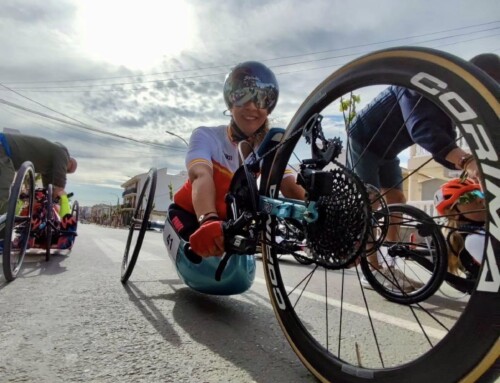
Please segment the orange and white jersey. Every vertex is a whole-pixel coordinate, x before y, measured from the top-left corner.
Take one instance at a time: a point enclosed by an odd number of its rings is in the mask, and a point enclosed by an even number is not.
[[[193,166],[198,164],[202,164],[211,168],[216,189],[216,206],[217,212],[222,219],[226,219],[226,209],[225,196],[229,190],[232,177],[240,165],[239,155],[237,145],[230,140],[227,124],[215,127],[199,127],[193,131],[190,140],[188,152],[186,156],[186,166],[188,170]],[[174,202],[182,208],[194,214],[194,210],[192,202],[192,191],[191,182],[188,180],[174,196]],[[285,176],[292,175],[291,169],[287,169]]]
[[[230,183],[234,173],[239,167],[239,161],[237,145],[229,140],[227,124],[215,127],[200,127],[194,130],[191,136],[189,146],[188,152],[186,156],[186,168],[189,170],[193,165],[202,164],[212,168],[214,181],[216,188],[216,208],[220,217],[226,218],[226,205],[224,199],[226,194],[229,189]],[[182,208],[194,214],[194,210],[192,202],[192,193],[191,182],[188,180],[174,196],[174,202]]]

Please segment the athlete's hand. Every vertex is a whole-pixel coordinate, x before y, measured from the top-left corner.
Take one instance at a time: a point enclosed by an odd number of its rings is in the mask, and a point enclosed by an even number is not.
[[[222,228],[222,221],[219,220],[215,221],[211,220],[204,223],[190,236],[189,240],[192,251],[202,257],[219,256],[224,253],[224,238]]]
[[[474,181],[479,183],[480,181],[480,176],[478,167],[477,162],[473,159],[467,163],[464,169],[467,173],[468,177],[472,179]]]

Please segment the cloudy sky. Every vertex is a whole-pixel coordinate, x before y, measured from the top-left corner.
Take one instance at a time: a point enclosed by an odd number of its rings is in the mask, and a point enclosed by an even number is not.
[[[285,127],[296,109],[314,87],[338,67],[363,54],[390,46],[411,45],[437,48],[467,59],[479,53],[500,51],[500,0],[465,1],[457,0],[410,1],[390,0],[366,1],[310,0],[240,0],[236,1],[208,0],[171,1],[157,0],[1,0],[0,5],[0,128],[8,128],[62,142],[79,161],[78,172],[69,176],[67,189],[74,192],[81,205],[115,202],[121,194],[120,185],[131,177],[154,166],[176,173],[184,169],[185,144],[182,140],[164,132],[171,131],[187,140],[192,129],[201,125],[217,125],[227,123],[221,91],[225,73],[239,61],[260,60],[273,69],[279,81],[281,90],[279,103],[272,115],[274,125]]]

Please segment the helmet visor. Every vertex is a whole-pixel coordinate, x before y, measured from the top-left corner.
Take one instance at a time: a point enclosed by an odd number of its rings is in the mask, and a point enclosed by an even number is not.
[[[264,88],[248,87],[240,88],[235,90],[229,94],[229,100],[231,105],[235,106],[240,107],[251,101],[255,104],[257,108],[262,109],[269,109],[275,105],[277,99],[277,95],[276,90],[272,87]]]

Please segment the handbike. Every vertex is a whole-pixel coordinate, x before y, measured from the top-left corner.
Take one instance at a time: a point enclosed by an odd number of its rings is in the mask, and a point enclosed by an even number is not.
[[[15,178],[11,186],[9,199],[7,208],[7,212],[0,217],[0,228],[4,232],[2,256],[3,272],[6,280],[10,282],[16,278],[22,266],[30,236],[31,226],[31,222],[34,199],[35,174],[32,162],[24,162],[16,173]]]
[[[35,199],[36,201],[33,214],[30,248],[43,248],[45,251],[45,259],[49,262],[51,255],[51,249],[71,249],[77,234],[77,229],[79,210],[79,205],[78,201],[73,202],[71,213],[72,219],[71,230],[62,227],[62,220],[59,214],[57,206],[60,198],[54,198],[53,193],[53,185],[49,184],[46,188],[37,188],[35,191]],[[74,193],[69,193],[68,198],[72,197]]]
[[[297,111],[278,145],[262,156],[260,187],[255,184],[256,171],[246,164],[235,174],[227,205],[235,212],[230,219],[230,229],[237,227],[228,246],[244,244],[242,253],[249,255],[258,239],[262,247],[264,272],[271,302],[279,323],[293,349],[304,364],[320,381],[359,382],[474,382],[488,370],[500,355],[499,329],[500,237],[495,224],[500,219],[494,202],[500,188],[500,166],[496,149],[500,146],[498,125],[500,87],[474,65],[448,54],[430,49],[402,47],[379,51],[357,59],[333,73],[312,92]],[[458,306],[446,307],[450,303],[443,299],[443,312],[424,300],[404,305],[385,300],[378,294],[366,293],[361,287],[359,267],[351,267],[366,258],[367,248],[377,252],[384,242],[374,240],[372,229],[377,217],[366,186],[345,163],[346,153],[340,139],[345,129],[335,130],[339,120],[329,120],[328,116],[335,115],[340,101],[354,92],[372,96],[386,85],[400,85],[416,91],[442,109],[457,126],[461,137],[468,143],[480,167],[491,222],[486,223],[486,244],[480,276],[471,294]],[[310,266],[291,269],[281,258],[283,230],[277,229],[285,223],[302,231],[305,241],[299,254],[312,262]],[[298,201],[280,198],[279,187],[287,165],[296,168],[298,181],[307,191],[306,201]],[[138,255],[143,236],[137,242],[127,241],[122,270],[122,282],[129,278]],[[143,207],[135,212],[130,232],[140,226],[140,233],[148,226],[149,212]],[[216,258],[218,277],[224,278],[228,270],[219,265],[239,258],[231,246],[224,257]],[[424,285],[421,291],[435,288],[438,277],[432,277],[434,282]],[[149,190],[148,204],[154,197],[154,191]],[[431,232],[430,245],[438,245]],[[435,270],[442,270],[442,263]]]
[[[366,258],[362,259],[361,266],[363,273],[375,290],[387,299],[397,303],[408,304],[421,302],[429,297],[442,287],[444,282],[456,290],[464,294],[471,294],[479,276],[479,267],[471,258],[470,254],[462,252],[460,256],[462,268],[459,272],[455,273],[448,271],[449,244],[443,233],[443,228],[447,225],[440,222],[440,217],[432,217],[416,207],[405,204],[394,204],[385,206],[374,213],[374,227],[378,230],[374,235],[375,239],[381,243],[376,248],[385,248],[383,262],[397,264],[397,269],[402,271],[404,275],[418,279],[422,286],[410,292],[405,292],[397,288],[386,279],[376,278],[370,265]],[[389,226],[396,226],[398,235],[396,239],[389,241],[385,238]],[[478,229],[472,226],[460,229],[470,234],[477,233]],[[395,222],[391,222],[391,218],[395,218]]]

